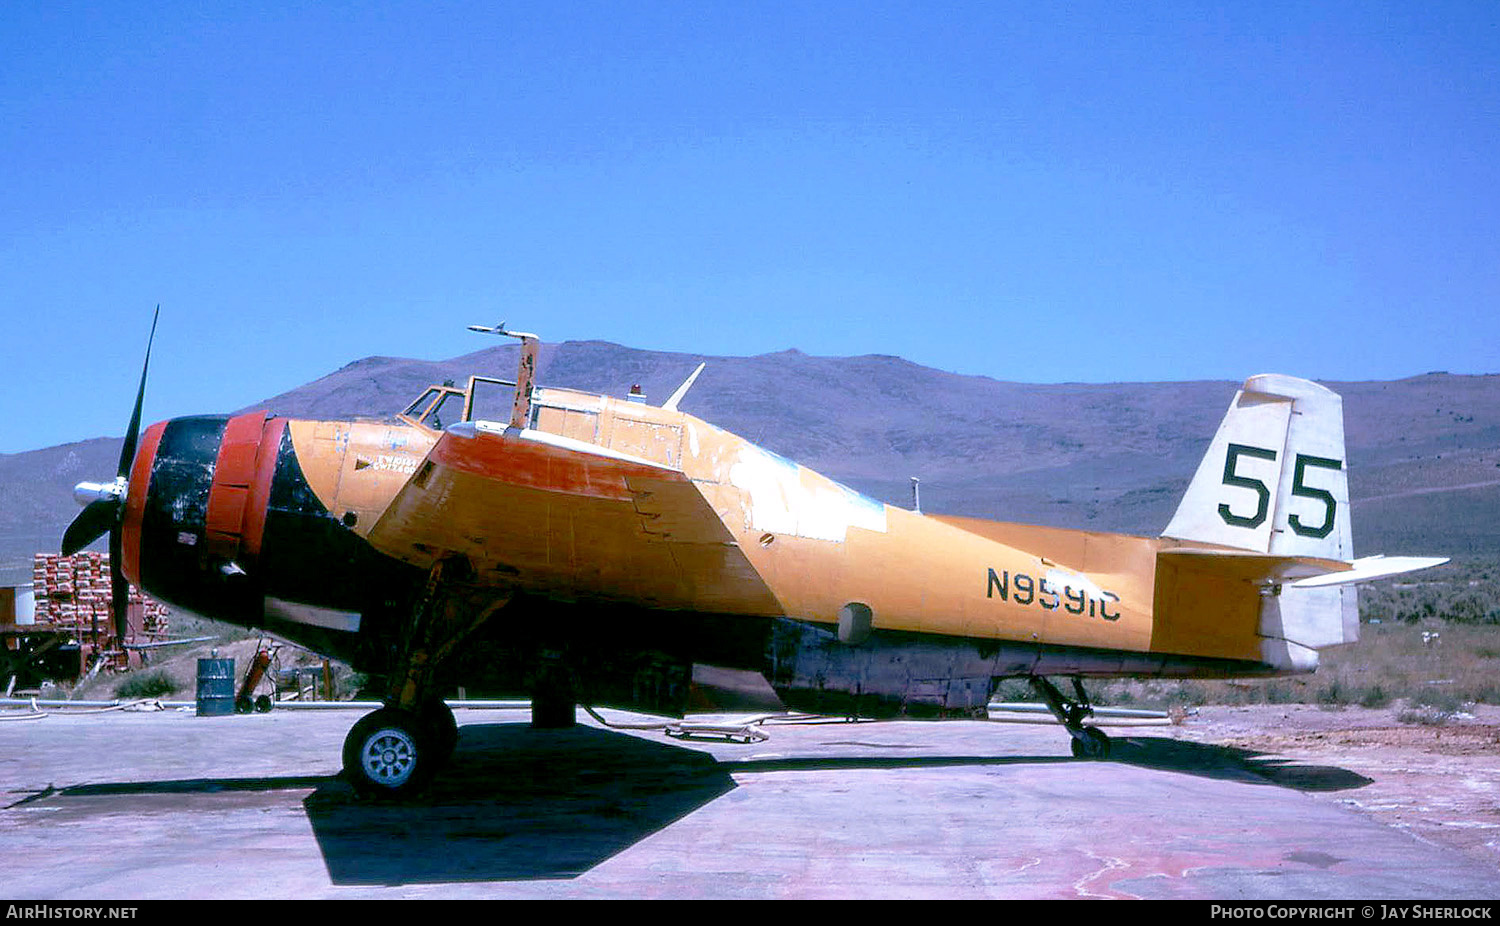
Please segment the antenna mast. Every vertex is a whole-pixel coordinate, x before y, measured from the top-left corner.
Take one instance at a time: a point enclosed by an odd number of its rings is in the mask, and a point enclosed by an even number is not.
[[[515,338],[521,341],[520,358],[515,382],[513,406],[509,426],[518,429],[525,429],[529,422],[539,340],[538,336],[531,333],[506,330],[506,321],[494,326],[470,325],[468,330]]]

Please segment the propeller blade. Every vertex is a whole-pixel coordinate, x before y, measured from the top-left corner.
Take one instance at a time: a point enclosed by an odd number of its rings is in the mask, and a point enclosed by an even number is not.
[[[124,643],[128,629],[129,584],[123,572],[122,534],[119,521],[120,510],[124,503],[121,499],[116,504],[114,521],[109,531],[110,571],[111,577],[111,601],[117,641]],[[159,303],[155,309],[136,397],[123,445],[117,471],[117,477],[128,479],[133,462],[138,441],[151,349],[160,312]]]
[[[65,555],[73,555],[117,526],[121,501],[116,498],[101,498],[90,503],[82,510],[65,531],[61,546],[61,552]]]
[[[128,480],[137,448],[151,350],[160,310],[159,303],[154,313],[139,384],[129,424],[125,434],[117,469],[117,478],[113,484],[81,483],[75,488],[75,496],[80,502],[92,498],[65,531],[61,546],[62,554],[71,556],[108,532],[111,581],[111,599],[117,640],[123,643],[128,630],[129,582],[123,573],[122,534],[122,517]]]
[[[118,525],[110,533],[109,551],[110,557],[111,601],[117,645],[123,644],[127,638],[128,626],[129,583],[122,571],[122,532]]]
[[[137,443],[151,349],[160,309],[159,303],[154,314],[137,394],[130,422],[125,437],[117,470],[117,476],[128,477],[130,468],[133,461]]]

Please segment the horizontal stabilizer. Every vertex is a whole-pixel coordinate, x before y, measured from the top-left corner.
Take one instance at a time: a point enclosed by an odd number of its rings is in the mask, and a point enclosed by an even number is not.
[[[1215,548],[1181,547],[1161,550],[1159,556],[1169,559],[1178,558],[1184,563],[1197,562],[1203,565],[1213,562],[1212,570],[1218,574],[1260,584],[1279,584],[1343,574],[1352,568],[1350,563],[1340,560],[1309,557],[1281,556],[1250,551]]]
[[[1292,584],[1298,588],[1310,588],[1334,586],[1369,581],[1440,565],[1448,562],[1448,557],[1387,557],[1378,555],[1356,559],[1350,569],[1296,580]]]
[[[1448,563],[1448,557],[1424,557],[1376,555],[1357,559],[1351,562],[1310,557],[1279,556],[1239,550],[1193,547],[1163,549],[1159,555],[1164,558],[1178,558],[1185,562],[1197,561],[1204,564],[1215,560],[1213,569],[1216,573],[1260,584],[1285,584],[1297,588],[1323,588],[1371,581]]]
[[[1200,615],[1213,613],[1231,624],[1235,619],[1230,605],[1255,586],[1259,596],[1244,603],[1255,621],[1261,661],[1283,672],[1309,672],[1317,667],[1319,648],[1357,641],[1359,629],[1355,584],[1442,564],[1446,557],[1370,557],[1350,561],[1195,546],[1162,549],[1158,555],[1158,618],[1165,632],[1198,639],[1212,635],[1219,623],[1204,624]]]

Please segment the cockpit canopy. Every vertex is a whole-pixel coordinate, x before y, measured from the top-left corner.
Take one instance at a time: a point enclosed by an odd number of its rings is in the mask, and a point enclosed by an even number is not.
[[[471,376],[465,389],[456,388],[450,380],[442,385],[431,385],[397,417],[404,422],[435,431],[441,431],[448,426],[461,421],[486,420],[503,422],[509,420],[514,400],[514,382],[490,377]]]

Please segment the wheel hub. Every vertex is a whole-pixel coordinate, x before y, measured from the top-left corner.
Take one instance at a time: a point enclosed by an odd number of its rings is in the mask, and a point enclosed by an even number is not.
[[[366,740],[361,755],[362,765],[370,779],[390,787],[399,787],[409,779],[417,764],[417,745],[411,734],[398,728],[390,727],[375,731]]]

